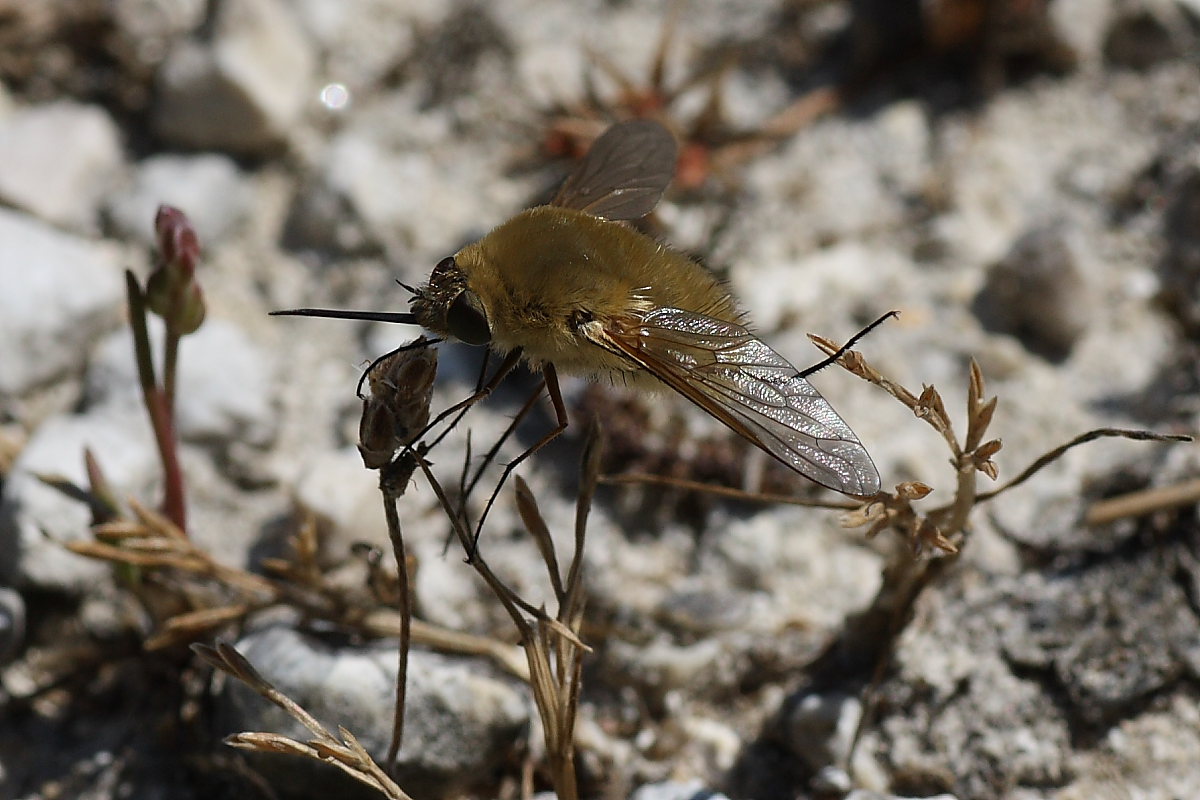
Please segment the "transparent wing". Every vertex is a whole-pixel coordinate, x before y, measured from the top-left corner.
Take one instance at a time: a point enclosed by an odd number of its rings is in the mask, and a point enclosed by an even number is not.
[[[614,220],[638,219],[653,210],[673,178],[676,164],[677,147],[673,135],[660,124],[649,120],[634,120],[612,126],[594,142],[584,159],[563,185],[551,204],[588,212],[592,215]]]
[[[788,466],[821,485],[851,495],[872,495],[880,490],[880,477],[869,455],[850,428],[814,387],[785,359],[742,326],[681,309],[660,308],[624,329],[606,331],[609,344],[723,423]]]

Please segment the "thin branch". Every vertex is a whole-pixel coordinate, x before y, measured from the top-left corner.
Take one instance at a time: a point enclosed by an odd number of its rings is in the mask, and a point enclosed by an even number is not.
[[[1150,488],[1121,495],[1096,502],[1088,510],[1085,517],[1085,524],[1092,526],[1104,525],[1124,518],[1142,516],[1161,511],[1193,505],[1200,501],[1200,479],[1194,479],[1174,485]]]
[[[1154,432],[1106,427],[1089,431],[1051,450],[1039,457],[1015,477],[996,489],[977,495],[977,503],[983,503],[1023,483],[1043,468],[1058,459],[1074,447],[1102,438],[1124,438],[1141,441],[1174,442],[1190,442],[1194,440],[1190,435],[1172,434],[1159,434]]]

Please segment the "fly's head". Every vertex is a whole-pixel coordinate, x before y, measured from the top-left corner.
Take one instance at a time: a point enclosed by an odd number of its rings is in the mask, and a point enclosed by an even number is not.
[[[447,257],[438,263],[432,272],[427,283],[419,287],[411,302],[411,309],[418,322],[426,328],[440,335],[449,336],[471,345],[487,345],[492,338],[490,321],[485,307],[479,295],[468,287],[467,275],[452,257]]]

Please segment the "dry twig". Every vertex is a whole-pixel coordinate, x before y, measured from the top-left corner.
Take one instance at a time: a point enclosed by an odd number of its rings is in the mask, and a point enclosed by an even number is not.
[[[515,480],[518,511],[545,562],[558,607],[554,618],[517,596],[488,566],[469,527],[465,525],[424,459],[419,457],[420,466],[438,496],[470,562],[505,608],[518,630],[529,668],[529,681],[542,723],[550,775],[558,797],[564,800],[578,800],[578,789],[574,757],[574,731],[579,702],[583,653],[591,651],[579,638],[585,599],[583,588],[583,555],[587,520],[598,479],[600,459],[599,425],[593,422],[587,432],[581,470],[581,487],[577,498],[574,549],[565,579],[561,573],[556,548],[532,493],[519,475]]]
[[[412,800],[370,756],[365,749],[349,731],[339,726],[340,738],[336,737],[301,706],[262,677],[236,649],[227,643],[218,642],[215,647],[198,644],[192,645],[192,651],[213,667],[234,677],[286,712],[312,733],[314,738],[305,743],[275,733],[245,732],[226,737],[226,743],[237,748],[266,753],[281,753],[303,756],[334,766],[351,777],[373,788],[392,800]]]

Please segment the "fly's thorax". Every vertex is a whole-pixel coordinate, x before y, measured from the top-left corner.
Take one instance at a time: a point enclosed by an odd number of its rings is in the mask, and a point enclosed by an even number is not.
[[[598,318],[620,316],[632,312],[631,302],[676,306],[697,311],[712,307],[733,306],[726,291],[710,273],[691,259],[626,225],[571,209],[543,206],[522,212],[458,254],[459,265],[467,274],[470,286],[485,300],[500,326],[509,311],[515,323],[565,324],[566,319],[580,309],[592,312]]]

